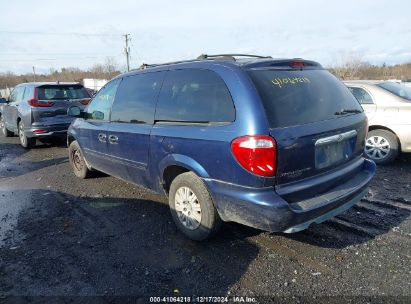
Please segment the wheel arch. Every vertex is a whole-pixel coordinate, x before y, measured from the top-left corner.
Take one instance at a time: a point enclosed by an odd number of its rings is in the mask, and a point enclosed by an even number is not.
[[[67,136],[67,147],[69,147],[72,142],[76,140],[74,136],[68,133]]]
[[[177,154],[167,155],[160,163],[159,168],[161,183],[167,195],[169,190],[172,182],[177,176],[183,173],[191,171],[201,178],[205,178],[209,176],[207,172],[202,165],[193,159],[187,156]]]
[[[379,125],[372,125],[368,127],[368,132],[378,130],[383,130],[391,132],[396,137],[399,147],[398,147],[400,152],[401,150],[401,142],[399,138],[396,133],[391,129],[385,126]]]

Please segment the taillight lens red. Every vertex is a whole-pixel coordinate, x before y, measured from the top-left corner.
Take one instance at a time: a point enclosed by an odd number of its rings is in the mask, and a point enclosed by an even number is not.
[[[88,105],[90,103],[90,99],[83,99],[85,100],[81,100],[80,103],[83,105]]]
[[[237,161],[247,170],[257,175],[266,176],[274,176],[276,169],[276,142],[272,137],[265,135],[258,135],[254,136],[245,136],[234,139],[231,144],[231,150]]]
[[[32,133],[44,133],[47,131],[43,129],[36,129],[32,131],[34,132]]]
[[[35,107],[50,107],[54,105],[54,102],[48,101],[43,101],[33,98],[34,99],[30,99],[27,101],[30,106]]]

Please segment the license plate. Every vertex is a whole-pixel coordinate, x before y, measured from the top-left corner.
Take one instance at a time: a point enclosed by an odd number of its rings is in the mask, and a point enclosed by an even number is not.
[[[354,148],[355,144],[355,138],[346,139],[341,141],[318,145],[315,149],[315,165],[317,169],[321,169],[340,164],[350,159],[353,153]]]

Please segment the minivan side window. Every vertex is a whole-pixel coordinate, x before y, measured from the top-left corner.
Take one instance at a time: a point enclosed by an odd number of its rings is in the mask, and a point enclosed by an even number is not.
[[[123,78],[118,88],[111,112],[111,121],[114,122],[152,124],[154,123],[154,117],[156,101],[162,82],[165,72],[155,72],[151,73],[147,73],[130,76]]]
[[[355,87],[349,87],[349,89],[359,102],[361,104],[373,104],[373,100],[369,93],[365,90],[361,88]]]
[[[156,121],[187,122],[201,123],[216,122],[231,122],[235,120],[235,110],[232,99],[227,87],[222,79],[214,72],[210,70],[200,69],[185,69],[183,70],[174,70],[168,72],[159,96],[158,104],[156,114]]]
[[[95,96],[86,110],[86,119],[98,120],[102,120],[107,121],[109,120],[111,106],[113,102],[120,79],[115,79],[104,86]]]

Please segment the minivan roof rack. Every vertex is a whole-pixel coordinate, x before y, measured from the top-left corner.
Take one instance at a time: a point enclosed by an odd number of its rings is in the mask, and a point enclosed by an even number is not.
[[[196,62],[200,60],[198,59],[192,59],[190,60],[185,60],[169,62],[156,64],[150,64],[144,63],[138,68],[141,69],[145,69],[151,67],[155,67],[159,66],[175,64],[183,63]]]
[[[169,62],[158,64],[148,64],[144,63],[138,68],[141,69],[145,69],[151,67],[155,67],[165,65],[177,64],[182,63],[186,63],[195,62],[203,60],[208,60],[223,59],[227,60],[236,61],[236,57],[240,57],[257,58],[264,59],[273,58],[270,56],[264,56],[248,54],[216,54],[210,55],[206,54],[202,54],[195,59],[183,60],[179,61]]]

